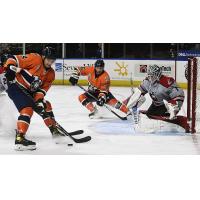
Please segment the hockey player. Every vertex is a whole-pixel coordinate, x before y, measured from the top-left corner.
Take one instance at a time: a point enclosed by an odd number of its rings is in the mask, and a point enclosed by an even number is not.
[[[183,104],[184,98],[184,91],[180,88],[178,86],[173,78],[162,75],[162,68],[156,65],[150,65],[148,69],[147,76],[136,90],[134,94],[131,97],[127,105],[132,111],[133,115],[139,106],[141,106],[145,99],[144,96],[148,92],[152,100],[152,104],[147,111],[141,111],[142,113],[147,115],[149,118],[154,119],[161,120],[169,122],[180,125],[188,131],[188,126],[186,117],[182,116],[177,116],[177,115],[181,108]]]
[[[36,112],[43,117],[45,124],[49,127],[52,134],[60,134],[55,127],[53,118],[53,114],[50,102],[45,101],[44,97],[51,86],[55,78],[55,73],[51,66],[56,59],[54,49],[50,47],[46,47],[42,52],[42,55],[32,53],[25,55],[16,55],[11,58],[7,60],[4,66],[6,73],[5,75],[7,79],[8,83],[8,88],[7,92],[9,97],[14,103],[20,114],[18,118],[17,125],[17,130],[15,142],[15,150],[36,150],[36,143],[29,140],[25,138],[26,133],[28,129],[34,110]]]
[[[90,112],[89,117],[93,118],[98,111],[96,107],[97,106],[94,106],[92,102],[96,102],[98,106],[103,106],[105,103],[127,114],[128,110],[128,109],[125,104],[124,104],[117,100],[109,90],[110,86],[110,78],[108,74],[104,69],[105,65],[104,61],[102,59],[98,59],[92,67],[81,67],[77,68],[70,78],[69,81],[70,81],[72,85],[76,85],[78,83],[79,77],[80,76],[88,76],[88,84],[89,84],[88,88],[88,94],[87,92],[84,93],[79,96],[79,100],[81,104],[87,108]],[[97,101],[90,96],[89,93],[92,94],[95,98],[99,100]]]

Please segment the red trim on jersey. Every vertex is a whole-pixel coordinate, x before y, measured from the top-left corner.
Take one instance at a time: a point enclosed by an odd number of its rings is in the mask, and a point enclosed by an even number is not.
[[[175,81],[172,77],[169,77],[162,75],[159,81],[160,84],[167,88],[171,86]]]
[[[4,71],[4,69],[1,65],[0,67],[0,73],[1,75]]]

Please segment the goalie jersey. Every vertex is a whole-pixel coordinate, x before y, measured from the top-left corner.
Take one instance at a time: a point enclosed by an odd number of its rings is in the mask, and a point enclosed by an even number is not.
[[[159,106],[164,104],[163,100],[170,101],[172,100],[184,102],[184,91],[180,88],[178,86],[173,78],[162,75],[160,78],[160,80],[153,83],[152,84],[148,78],[147,78],[144,80],[143,81],[139,87],[142,93],[142,95],[144,95],[148,92],[155,106]]]

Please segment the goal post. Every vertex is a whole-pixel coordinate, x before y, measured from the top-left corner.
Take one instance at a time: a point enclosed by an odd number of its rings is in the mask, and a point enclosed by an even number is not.
[[[190,132],[193,133],[200,133],[200,57],[189,57],[188,60],[188,65],[185,72],[186,77],[187,81],[187,116],[188,122],[190,126]]]

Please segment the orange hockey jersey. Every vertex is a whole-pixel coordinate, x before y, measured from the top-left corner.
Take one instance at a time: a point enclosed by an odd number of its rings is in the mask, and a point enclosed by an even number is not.
[[[97,76],[96,77],[95,70],[94,66],[92,67],[81,67],[79,68],[80,74],[80,75],[84,76],[88,76],[89,87],[93,87],[95,89],[99,90],[99,92],[107,93],[109,92],[110,82],[110,78],[107,72],[105,70],[101,75]]]
[[[4,66],[6,69],[8,65],[13,65],[23,69],[28,73],[31,75],[36,76],[42,81],[42,86],[41,84],[40,90],[35,93],[34,98],[36,101],[41,98],[45,98],[44,97],[51,86],[55,78],[55,71],[51,68],[47,70],[44,67],[42,58],[39,54],[33,53],[31,53],[24,56],[25,55],[14,55],[15,59],[13,58],[9,58],[5,64]],[[20,73],[16,73],[16,81],[21,85],[24,87],[29,90],[30,89],[30,85],[28,84],[24,78]]]

